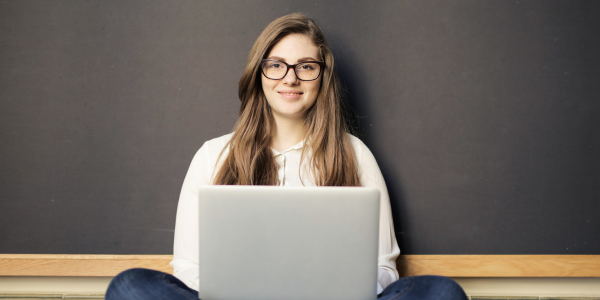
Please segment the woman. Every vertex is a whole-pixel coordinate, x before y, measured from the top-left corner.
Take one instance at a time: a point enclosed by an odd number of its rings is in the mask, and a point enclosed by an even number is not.
[[[157,298],[186,299],[197,299],[198,281],[198,247],[197,190],[204,185],[269,185],[292,186],[365,186],[380,189],[381,200],[378,271],[378,291],[382,299],[426,299],[430,298],[467,299],[457,283],[443,277],[427,276],[399,279],[395,261],[400,252],[395,237],[388,194],[382,175],[372,154],[362,142],[350,134],[342,106],[340,81],[337,76],[333,57],[320,30],[314,22],[301,14],[291,14],[273,21],[261,34],[252,48],[245,70],[239,83],[240,113],[233,133],[206,142],[194,157],[183,185],[178,208],[175,235],[173,267],[174,276],[155,271],[139,269],[129,270],[114,278],[106,294],[106,299]]]

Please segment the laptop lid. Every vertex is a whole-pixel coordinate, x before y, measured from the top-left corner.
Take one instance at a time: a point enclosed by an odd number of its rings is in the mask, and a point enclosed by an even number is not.
[[[278,187],[256,186],[210,186],[201,188],[199,193],[200,259],[200,273],[199,298],[205,300],[269,300],[273,299],[300,300],[322,299],[367,300],[376,298],[379,215],[379,191],[373,188],[351,187]]]

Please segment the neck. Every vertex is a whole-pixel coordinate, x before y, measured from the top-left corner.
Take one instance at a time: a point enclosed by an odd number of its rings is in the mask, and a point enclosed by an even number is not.
[[[297,144],[301,142],[304,138],[306,131],[303,118],[297,118],[291,119],[274,116],[275,122],[275,132],[272,141],[271,147],[280,152],[284,151]]]

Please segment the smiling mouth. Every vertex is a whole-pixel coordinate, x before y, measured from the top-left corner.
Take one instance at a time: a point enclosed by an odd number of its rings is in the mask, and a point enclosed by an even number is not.
[[[279,94],[286,95],[301,95],[304,93],[298,92],[278,92]]]

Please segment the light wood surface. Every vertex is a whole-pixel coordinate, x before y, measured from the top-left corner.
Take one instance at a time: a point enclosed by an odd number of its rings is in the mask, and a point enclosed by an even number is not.
[[[124,270],[132,268],[145,268],[157,270],[172,274],[173,270],[168,264],[172,259],[172,255],[50,255],[46,254],[40,255],[18,254],[0,254],[0,276],[114,276]]]
[[[397,262],[397,267],[401,276],[431,275],[441,275],[451,277],[600,277],[600,255],[406,255],[400,257]]]
[[[600,277],[600,255],[403,255],[397,260],[400,276],[431,275],[441,275],[451,277]],[[172,255],[58,255],[0,254],[0,276],[114,276],[124,270],[137,267],[157,270],[172,274],[172,269],[168,264],[172,259]]]

